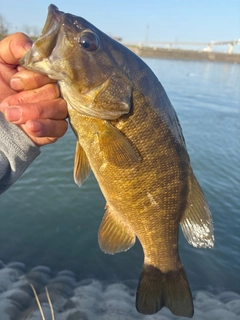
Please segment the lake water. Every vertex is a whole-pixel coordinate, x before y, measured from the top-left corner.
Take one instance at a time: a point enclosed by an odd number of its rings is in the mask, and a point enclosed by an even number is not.
[[[240,292],[240,153],[240,65],[220,63],[146,59],[146,63],[153,69],[165,88],[178,114],[183,130],[193,168],[209,202],[213,217],[215,232],[215,249],[197,249],[190,246],[180,233],[180,255],[193,290],[205,289],[218,292],[223,290]],[[134,282],[138,279],[144,258],[139,242],[127,252],[114,255],[106,255],[99,248],[97,238],[98,228],[104,213],[105,202],[94,177],[90,177],[79,190],[72,177],[75,139],[70,129],[66,136],[53,145],[44,147],[41,154],[16,184],[0,197],[0,257],[4,262],[23,261],[29,268],[38,265],[46,265],[52,268],[53,272],[65,269],[73,270],[79,280],[93,277],[100,280]]]

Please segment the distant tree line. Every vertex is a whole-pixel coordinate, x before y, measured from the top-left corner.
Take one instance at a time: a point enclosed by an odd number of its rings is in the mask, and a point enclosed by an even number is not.
[[[0,13],[0,38],[4,37],[7,33],[8,35],[8,24],[2,15]]]
[[[16,26],[16,31],[20,31],[25,33],[29,36],[34,38],[39,36],[40,32],[40,30],[38,27],[34,26],[23,25],[21,28],[17,28]],[[1,13],[0,14],[0,40],[4,37],[9,33],[9,24],[5,19]]]

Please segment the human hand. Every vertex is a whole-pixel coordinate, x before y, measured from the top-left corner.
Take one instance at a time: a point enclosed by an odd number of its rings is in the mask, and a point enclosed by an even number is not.
[[[19,126],[31,139],[36,145],[41,146],[54,142],[60,137],[64,135],[67,129],[67,121],[65,120],[67,116],[67,109],[66,102],[60,96],[58,85],[46,76],[41,75],[24,69],[18,65],[19,59],[23,57],[31,45],[30,39],[25,35],[21,33],[17,33],[7,37],[0,42],[0,109],[4,114],[7,120]]]

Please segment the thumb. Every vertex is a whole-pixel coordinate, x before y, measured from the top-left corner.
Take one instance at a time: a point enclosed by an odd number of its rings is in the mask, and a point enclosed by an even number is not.
[[[0,63],[3,63],[13,65],[18,65],[19,63],[19,59],[23,57],[27,51],[31,48],[32,44],[32,42],[30,38],[24,34],[19,32],[6,37],[1,41],[0,42]]]

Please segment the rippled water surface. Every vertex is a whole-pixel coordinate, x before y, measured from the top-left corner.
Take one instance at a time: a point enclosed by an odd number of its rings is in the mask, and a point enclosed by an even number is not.
[[[240,200],[240,65],[219,63],[145,59],[146,63],[153,69],[165,88],[178,114],[183,130],[193,168],[209,202],[213,216],[215,229],[215,249],[197,249],[190,246],[180,233],[180,255],[186,270],[192,290],[205,289],[217,291],[223,290],[240,292]],[[89,178],[80,189],[74,184],[72,176],[75,141],[73,134],[70,129],[66,136],[53,145],[44,147],[42,153],[13,187],[0,197],[0,259],[6,262],[13,261],[22,261],[30,267],[41,264],[50,266],[54,271],[71,268],[77,275],[78,279],[93,277],[102,280],[137,280],[141,269],[143,258],[141,247],[138,243],[127,252],[114,255],[105,255],[98,246],[97,233],[104,211],[105,202],[94,177]]]

